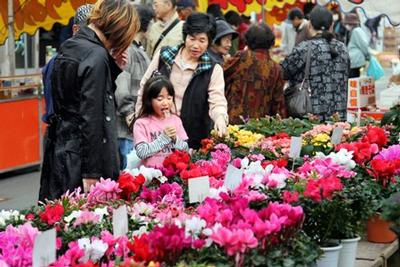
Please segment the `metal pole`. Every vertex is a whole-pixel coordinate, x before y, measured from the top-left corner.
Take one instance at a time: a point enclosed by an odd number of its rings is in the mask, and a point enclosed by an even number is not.
[[[8,38],[7,42],[8,46],[8,52],[7,50],[8,55],[9,67],[10,70],[9,75],[11,76],[15,75],[15,42],[14,35],[15,37],[14,30],[14,21],[13,0],[8,0]]]
[[[30,48],[31,50],[31,47],[30,46],[28,50],[28,37],[26,33],[23,34],[24,46],[24,74],[28,74],[28,67],[29,69],[28,62],[28,54]]]

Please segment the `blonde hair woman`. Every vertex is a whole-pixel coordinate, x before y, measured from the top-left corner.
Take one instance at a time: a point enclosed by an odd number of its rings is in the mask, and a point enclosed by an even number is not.
[[[88,20],[88,26],[82,27],[77,34],[62,45],[55,61],[52,82],[54,109],[55,115],[51,118],[49,126],[49,140],[46,144],[41,177],[40,200],[58,198],[68,190],[72,191],[78,187],[83,187],[85,191],[101,177],[116,179],[119,174],[119,166],[116,119],[114,95],[115,87],[114,81],[120,72],[124,62],[124,52],[132,42],[140,26],[140,22],[134,7],[129,0],[99,0],[94,6]]]

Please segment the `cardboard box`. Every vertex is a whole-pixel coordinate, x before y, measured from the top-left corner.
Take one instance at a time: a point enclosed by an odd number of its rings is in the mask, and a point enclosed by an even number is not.
[[[386,27],[384,30],[384,36],[383,41],[384,51],[387,52],[391,52],[396,54],[399,52],[395,50],[399,49],[398,48],[398,45],[400,45],[400,30],[394,27]]]

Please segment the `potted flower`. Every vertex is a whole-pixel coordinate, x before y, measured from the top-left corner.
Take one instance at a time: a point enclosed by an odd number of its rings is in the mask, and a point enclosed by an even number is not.
[[[300,178],[294,183],[293,187],[299,194],[299,204],[304,208],[305,214],[304,229],[306,233],[323,247],[326,252],[332,251],[331,247],[341,243],[353,253],[341,253],[342,255],[351,255],[347,258],[340,257],[341,266],[354,266],[355,260],[355,253],[360,233],[362,230],[362,221],[366,219],[370,212],[368,209],[368,199],[373,199],[372,196],[363,193],[367,185],[364,183],[359,184],[360,179],[355,178],[357,174],[351,170],[357,165],[352,159],[352,152],[343,149],[336,153],[332,152],[327,156],[321,153],[317,153],[316,158],[306,162],[296,171]],[[343,242],[343,239],[352,239],[350,248],[347,241]],[[336,246],[335,250],[341,248]]]
[[[389,243],[395,240],[396,236],[389,230],[390,223],[383,220],[379,213],[382,211],[382,206],[386,199],[390,198],[392,195],[400,190],[398,186],[400,170],[400,145],[394,145],[383,150],[373,158],[370,162],[367,170],[369,174],[371,186],[374,190],[377,205],[375,207],[376,213],[370,221],[369,219],[367,226],[368,240],[372,242],[385,243]]]
[[[304,209],[305,217],[303,224],[303,230],[310,238],[320,246],[324,253],[317,263],[317,266],[331,266],[326,264],[333,261],[333,266],[337,266],[339,258],[339,253],[342,246],[337,242],[332,242],[332,237],[334,233],[335,224],[337,223],[336,218],[338,217],[341,210],[341,206],[340,199],[335,195],[342,190],[343,186],[338,178],[335,177],[323,178],[315,176],[310,176],[293,184],[294,191],[284,191],[283,199],[287,202],[292,202],[292,204],[299,204]]]

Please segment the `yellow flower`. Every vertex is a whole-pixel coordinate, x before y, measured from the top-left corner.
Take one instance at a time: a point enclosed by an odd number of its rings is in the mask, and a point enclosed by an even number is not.
[[[319,133],[321,134],[317,134],[311,141],[311,144],[314,146],[321,146],[325,148],[330,147],[332,146],[330,142],[330,136],[328,134],[324,133]]]

